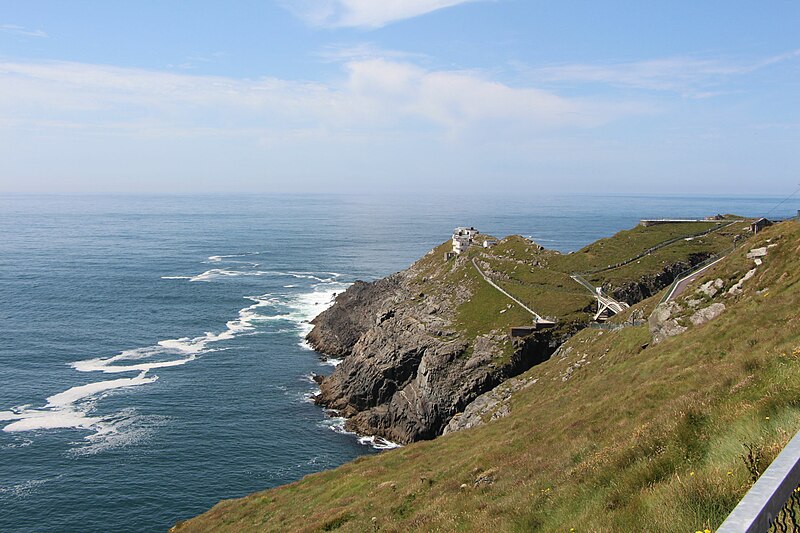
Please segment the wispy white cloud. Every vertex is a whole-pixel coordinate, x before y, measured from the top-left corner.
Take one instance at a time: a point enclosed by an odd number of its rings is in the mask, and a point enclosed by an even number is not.
[[[306,82],[268,78],[248,80],[66,62],[30,63],[10,62],[0,63],[0,122],[28,123],[33,128],[40,120],[62,124],[71,123],[88,131],[118,127],[123,132],[158,130],[229,134],[236,131],[246,135],[304,131],[334,135],[396,135],[400,132],[423,132],[449,138],[474,135],[498,137],[511,133],[525,137],[556,128],[591,128],[625,116],[647,111],[638,105],[568,98],[532,87],[518,88],[493,81],[479,72],[428,70],[408,62],[374,58],[354,60],[343,64],[343,80],[334,83]]]
[[[429,59],[429,55],[418,53],[413,53],[395,50],[389,50],[370,42],[364,42],[355,44],[331,44],[324,47],[315,55],[328,62],[341,63],[364,60],[375,59],[385,59],[405,61]]]
[[[328,27],[347,27],[378,28],[397,21],[411,18],[426,14],[431,12],[465,3],[486,0],[285,0],[282,4],[296,15],[300,17],[310,25]]]
[[[14,34],[32,37],[39,37],[41,38],[48,37],[47,33],[40,29],[36,30],[32,30],[22,26],[9,24],[0,24],[0,32],[12,33]]]
[[[180,71],[158,71],[69,62],[0,62],[0,158],[3,162],[0,190],[70,190],[70,183],[83,183],[84,190],[232,190],[243,188],[294,190],[338,190],[340,181],[352,190],[376,186],[384,179],[403,191],[410,178],[420,181],[423,174],[440,188],[469,176],[486,181],[502,171],[529,177],[528,160],[548,161],[558,154],[571,162],[587,155],[586,139],[597,127],[650,110],[634,104],[571,98],[532,87],[513,87],[496,81],[483,72],[428,69],[397,59],[367,58],[343,62],[329,82],[307,82],[269,77],[250,79],[197,75]]]
[[[544,67],[531,70],[534,79],[543,82],[592,83],[609,85],[614,87],[676,92],[685,96],[699,98],[713,96],[721,93],[717,88],[733,77],[750,73],[775,64],[800,58],[800,49],[757,60],[738,60],[708,59],[693,57],[676,57],[651,60],[605,64],[572,64]]]
[[[203,64],[208,64],[216,61],[226,56],[224,52],[216,52],[210,55],[201,55],[187,56],[184,61],[176,64],[174,63],[166,64],[167,68],[173,69],[188,70],[194,69]]]

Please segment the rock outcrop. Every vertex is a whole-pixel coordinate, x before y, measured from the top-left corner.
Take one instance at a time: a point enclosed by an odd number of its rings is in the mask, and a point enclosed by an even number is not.
[[[503,315],[512,308],[511,300],[501,303],[482,293],[492,303],[483,308],[473,305],[473,293],[487,287],[472,259],[500,283],[518,283],[512,274],[520,264],[532,272],[546,269],[538,246],[520,237],[507,237],[492,249],[500,252],[483,252],[440,259],[448,251],[447,242],[407,269],[372,283],[358,282],[336,298],[334,305],[312,321],[314,327],[306,339],[317,351],[344,359],[330,376],[321,379],[316,403],[347,418],[346,428],[361,434],[378,436],[400,444],[435,438],[443,432],[465,428],[488,416],[506,409],[495,395],[488,395],[467,409],[477,398],[549,357],[562,342],[587,324],[590,309],[574,309],[586,313],[586,320],[580,319],[518,338],[510,337],[509,327],[522,324],[494,319],[491,314]],[[708,253],[697,253],[622,287],[605,287],[617,298],[633,304],[667,286],[677,274],[708,258]],[[669,307],[657,311],[656,338],[661,339],[687,329],[682,317],[674,316],[680,310]],[[713,319],[725,306],[692,309],[698,321]],[[558,297],[561,286],[553,286],[549,297]],[[543,286],[551,282],[546,273],[541,275]],[[458,317],[464,308],[469,308],[468,317]],[[526,320],[516,313],[514,321]],[[583,364],[577,360],[571,371]]]
[[[357,341],[378,321],[387,318],[392,302],[403,297],[398,275],[386,277],[371,283],[357,281],[336,298],[336,304],[323,312],[310,322],[315,326],[306,339],[317,350],[328,355],[341,357],[349,354]],[[379,312],[383,309],[388,309],[383,313]]]
[[[747,259],[752,259],[756,266],[749,270],[734,284],[726,289],[724,280],[720,278],[709,280],[696,289],[693,295],[676,301],[666,302],[658,305],[649,318],[648,323],[654,343],[659,343],[669,337],[677,335],[687,331],[689,325],[700,326],[716,318],[726,310],[726,304],[715,300],[721,297],[729,298],[741,295],[747,282],[755,276],[758,269],[763,263],[769,249],[771,245],[750,250],[746,255]]]
[[[334,410],[348,419],[345,427],[362,434],[375,435],[400,443],[431,439],[441,434],[448,422],[478,396],[548,357],[558,344],[555,331],[543,331],[522,339],[513,339],[501,331],[472,338],[454,331],[451,322],[456,303],[470,295],[449,293],[444,296],[419,294],[412,280],[417,272],[412,268],[372,283],[358,282],[336,298],[334,305],[313,320],[314,328],[307,338],[312,346],[323,353],[344,358],[331,375],[321,380],[317,404]]]
[[[687,260],[673,263],[665,266],[662,271],[656,274],[648,274],[635,281],[619,286],[604,284],[604,290],[618,300],[632,305],[655,294],[668,285],[679,275],[704,261],[710,257],[711,253],[694,253],[689,256]]]
[[[653,343],[657,344],[668,338],[685,332],[688,328],[680,323],[675,316],[681,312],[683,308],[675,301],[663,303],[658,305],[648,319],[648,326],[653,338]]]
[[[533,378],[517,377],[505,382],[491,390],[479,396],[467,406],[463,413],[459,413],[452,418],[443,431],[444,434],[471,428],[484,424],[486,420],[496,420],[510,415],[510,401],[514,393],[536,384],[538,380]]]

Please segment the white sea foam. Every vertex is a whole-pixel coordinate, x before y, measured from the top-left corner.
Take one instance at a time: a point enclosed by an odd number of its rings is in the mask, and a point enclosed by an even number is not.
[[[320,393],[321,392],[319,388],[316,389],[312,391],[306,392],[301,395],[302,401],[314,404],[316,398]]]
[[[208,282],[220,279],[244,276],[283,276],[311,280],[320,283],[337,283],[342,274],[334,272],[315,272],[293,271],[284,272],[282,271],[260,270],[249,269],[243,270],[238,270],[230,268],[218,268],[220,267],[207,270],[199,274],[191,276],[181,276],[177,275],[165,276],[161,276],[161,279],[171,279],[188,280],[191,282]],[[258,263],[235,261],[227,261],[233,263],[246,264],[252,267],[257,267]],[[210,262],[217,263],[221,261],[208,261]]]
[[[301,339],[298,343],[298,346],[303,349],[309,351],[314,351],[314,349],[311,345],[306,339],[304,335],[303,336],[302,334]]]
[[[238,312],[238,317],[227,322],[224,330],[218,333],[208,332],[201,336],[166,339],[149,346],[126,350],[110,357],[96,357],[72,362],[71,366],[80,373],[97,372],[108,374],[136,372],[137,376],[106,380],[75,386],[47,398],[47,402],[43,407],[19,406],[7,411],[0,411],[0,421],[8,423],[1,429],[11,433],[56,429],[79,429],[94,432],[83,439],[82,445],[71,450],[74,454],[92,454],[112,447],[123,446],[144,438],[156,423],[156,417],[144,417],[129,409],[103,416],[95,415],[95,406],[98,400],[115,391],[153,383],[159,378],[150,374],[153,370],[187,365],[201,355],[225,349],[210,347],[214,343],[256,333],[258,322],[286,321],[302,340],[311,329],[309,321],[332,304],[336,294],[346,289],[349,284],[339,282],[339,273],[289,272],[215,268],[194,276],[163,276],[163,279],[177,279],[193,281],[209,281],[223,277],[248,276],[287,276],[312,282],[311,291],[287,297],[278,297],[268,294],[247,298],[253,303]],[[231,258],[258,254],[242,254],[227,256],[210,256],[209,261],[214,263],[233,262]],[[271,307],[270,314],[263,314],[262,307]],[[327,364],[336,364],[334,359]]]
[[[237,263],[242,262],[234,260],[236,258],[248,257],[260,255],[265,252],[246,252],[239,254],[219,255],[215,255],[209,256],[205,262],[210,263],[230,262]]]
[[[33,442],[33,440],[26,438],[20,438],[13,442],[5,445],[3,448],[13,449],[14,448],[24,448],[30,446]]]
[[[138,371],[146,372],[155,369],[179,366],[190,362],[196,359],[196,355],[192,355],[182,359],[156,362],[125,365],[115,365],[109,364],[114,360],[120,360],[114,357],[105,359],[101,358],[90,359],[71,363],[72,367],[81,372],[92,372],[115,373]]]
[[[329,410],[329,414],[333,412],[333,415],[323,422],[323,425],[337,433],[350,436],[354,436],[360,444],[372,447],[379,450],[385,450],[403,447],[402,445],[377,436],[364,435],[360,435],[345,428],[346,419],[342,417],[336,416],[337,412]]]
[[[92,406],[90,400],[96,399],[100,394],[116,389],[131,387],[152,383],[157,380],[157,376],[145,377],[146,372],[141,372],[136,378],[123,378],[96,382],[70,388],[63,392],[48,397],[46,406],[39,409],[31,409],[26,406],[10,411],[0,412],[0,421],[14,421],[3,428],[3,432],[15,432],[48,429],[63,429],[67,428],[90,429],[98,427],[103,419],[99,417],[87,416]],[[91,405],[80,405],[85,402]]]
[[[48,397],[46,407],[57,409],[67,409],[77,402],[84,399],[89,398],[96,397],[99,393],[114,389],[136,386],[151,383],[157,380],[158,376],[146,377],[146,372],[142,371],[137,377],[131,378],[121,378],[91,383],[85,385],[73,387],[63,392]]]
[[[303,293],[288,297],[284,302],[269,302],[280,309],[279,314],[262,317],[258,320],[271,321],[286,321],[292,323],[301,339],[297,344],[306,349],[312,349],[304,340],[313,327],[310,321],[333,304],[336,295],[344,291],[350,284],[336,281],[327,281],[323,283],[317,284],[311,292]]]
[[[123,445],[141,437],[141,424],[133,424],[133,417],[117,413],[107,417],[91,416],[96,400],[113,390],[154,383],[159,377],[146,374],[155,369],[180,366],[195,360],[199,354],[215,351],[209,348],[209,344],[229,339],[254,329],[253,323],[259,318],[255,309],[275,302],[270,296],[251,297],[253,304],[239,311],[239,317],[227,323],[227,329],[220,333],[207,332],[203,336],[162,340],[152,346],[123,351],[116,355],[104,358],[93,358],[74,362],[70,365],[79,372],[93,372],[112,373],[139,372],[136,377],[100,381],[73,387],[47,398],[47,404],[41,408],[32,408],[28,405],[18,407],[9,411],[0,411],[0,421],[11,422],[2,429],[6,432],[18,432],[51,429],[82,429],[95,431],[85,439],[90,444],[77,450],[81,453],[92,453],[113,446]]]
[[[217,279],[228,277],[249,276],[258,276],[263,275],[263,271],[240,271],[221,268],[214,268],[189,278],[189,281],[193,282],[204,281],[211,281]]]
[[[326,427],[336,433],[345,435],[356,436],[356,433],[350,431],[345,428],[346,418],[338,416],[338,411],[332,410],[326,410],[328,417],[322,422],[322,426]]]
[[[381,437],[373,436],[363,436],[358,438],[358,442],[363,445],[369,445],[376,449],[383,450],[393,449],[402,447],[402,445],[393,442],[388,440]]]
[[[0,494],[19,498],[27,496],[37,491],[39,487],[47,483],[61,478],[64,474],[58,474],[60,475],[49,478],[28,480],[24,482],[9,486],[0,486]]]
[[[167,418],[160,416],[140,416],[135,409],[129,408],[105,418],[96,426],[96,432],[86,437],[83,442],[76,443],[78,446],[70,450],[70,455],[75,456],[93,455],[109,449],[122,447],[143,441],[151,435],[155,428],[166,423]]]
[[[153,346],[124,351],[112,357],[87,359],[71,363],[72,367],[80,372],[93,372],[114,373],[151,370],[184,365],[194,360],[200,354],[210,352],[209,344],[234,338],[238,334],[249,332],[255,329],[254,322],[265,319],[255,311],[260,307],[274,304],[277,300],[268,295],[248,297],[254,304],[240,310],[239,317],[226,323],[226,330],[220,333],[206,332],[204,335],[192,338],[187,337],[162,340]],[[138,361],[149,358],[149,361],[124,364],[129,361]]]
[[[314,328],[309,322],[315,317],[324,311],[332,305],[337,294],[342,292],[350,285],[344,283],[336,282],[327,284],[324,288],[317,287],[313,292],[301,294],[293,298],[291,305],[295,308],[301,335],[304,336]]]

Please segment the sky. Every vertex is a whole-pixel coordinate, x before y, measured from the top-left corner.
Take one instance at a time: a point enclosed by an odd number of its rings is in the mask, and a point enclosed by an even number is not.
[[[0,193],[176,193],[369,192],[514,193],[749,194],[788,195],[800,184],[800,2],[775,0],[766,3],[738,0],[591,1],[487,0],[253,0],[205,1],[0,0]]]

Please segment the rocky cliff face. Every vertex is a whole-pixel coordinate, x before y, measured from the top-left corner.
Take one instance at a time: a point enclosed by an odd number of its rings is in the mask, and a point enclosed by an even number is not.
[[[371,283],[358,282],[337,298],[333,306],[313,320],[314,328],[307,338],[314,348],[324,353],[345,357],[332,374],[321,381],[317,404],[336,410],[348,419],[347,428],[363,434],[378,435],[395,442],[403,443],[434,438],[440,434],[452,417],[478,396],[548,357],[555,345],[552,332],[513,341],[503,332],[469,339],[452,331],[451,320],[456,302],[470,295],[427,296],[417,293],[412,280],[415,273],[413,268]]]
[[[313,320],[314,327],[307,338],[315,350],[344,359],[330,376],[321,379],[317,404],[334,410],[348,419],[346,427],[361,434],[376,435],[400,443],[436,438],[454,417],[463,412],[472,401],[506,380],[547,359],[561,343],[583,326],[590,317],[571,323],[560,323],[557,328],[539,331],[527,337],[511,339],[507,327],[497,327],[484,334],[467,334],[470,328],[455,322],[461,305],[473,301],[473,290],[485,282],[475,274],[470,257],[460,256],[445,263],[438,254],[446,248],[439,247],[408,269],[371,283],[357,282],[337,298],[333,306]],[[704,260],[708,254],[696,254],[632,283],[606,289],[619,299],[634,304],[668,285],[678,273]],[[525,255],[514,247],[521,240],[510,238],[496,248],[505,263],[542,269],[545,282],[547,274],[542,266],[534,266],[537,255]],[[495,308],[481,309],[480,321],[492,321],[490,313],[503,313],[512,306],[495,302]],[[509,279],[509,273],[491,270],[485,259],[477,258],[493,278],[501,281]],[[466,412],[462,423],[454,423],[450,430],[459,429],[471,420]],[[525,252],[534,245],[523,242]],[[555,290],[552,297],[562,294]]]
[[[665,266],[660,273],[646,275],[635,281],[619,286],[604,283],[604,290],[618,300],[632,305],[655,294],[668,285],[680,274],[710,257],[711,253],[696,253],[691,255],[684,261],[679,261]]]
[[[306,336],[309,343],[317,350],[327,355],[339,357],[349,355],[357,341],[371,328],[387,317],[381,317],[380,309],[390,309],[393,301],[400,301],[405,295],[398,274],[369,283],[358,280],[344,292],[337,297],[334,305],[310,321],[316,327]]]

